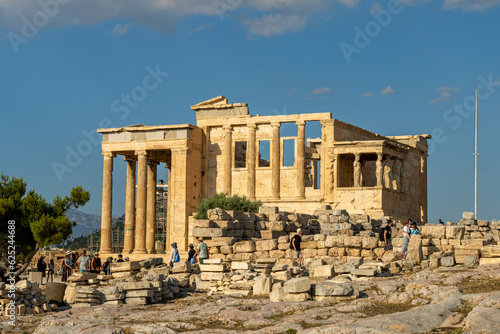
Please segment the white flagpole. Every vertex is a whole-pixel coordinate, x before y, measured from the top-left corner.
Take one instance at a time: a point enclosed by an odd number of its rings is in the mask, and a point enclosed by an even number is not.
[[[477,175],[478,157],[479,153],[478,152],[478,114],[477,93],[477,81],[476,81],[475,102],[475,151],[474,153],[475,161],[475,209],[474,213],[476,221],[478,217],[477,214]]]

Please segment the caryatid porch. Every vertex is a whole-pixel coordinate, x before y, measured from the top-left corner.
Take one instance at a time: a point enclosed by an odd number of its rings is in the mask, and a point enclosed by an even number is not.
[[[155,254],[156,210],[156,183],[157,167],[159,163],[165,163],[165,167],[169,169],[168,185],[167,236],[166,245],[176,241],[181,249],[185,249],[187,245],[187,226],[186,219],[187,215],[194,211],[199,200],[201,173],[201,129],[191,125],[152,126],[139,125],[121,128],[99,129],[98,132],[103,134],[102,150],[103,160],[103,177],[101,235],[101,253],[112,253],[111,235],[113,167],[114,158],[121,155],[127,165],[126,184],[124,243],[123,253],[146,254]]]

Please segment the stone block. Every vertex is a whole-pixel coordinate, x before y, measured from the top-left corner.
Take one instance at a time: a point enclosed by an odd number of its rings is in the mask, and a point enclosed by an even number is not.
[[[481,265],[496,264],[500,264],[500,257],[495,257],[497,258],[480,258],[480,260],[479,264]]]
[[[284,282],[289,280],[292,278],[290,270],[284,270],[286,271],[271,272],[271,275],[274,281],[282,281]]]
[[[208,219],[204,219],[202,220],[194,220],[192,224],[192,227],[195,228],[211,228],[215,227],[213,221]]]
[[[471,256],[467,256],[463,261],[463,265],[468,268],[472,268],[479,265],[479,257],[476,255],[469,255]],[[457,262],[458,264],[458,261]]]
[[[306,292],[302,293],[288,293],[284,296],[283,301],[296,302],[301,302],[312,299],[310,294]]]
[[[252,264],[249,262],[240,262],[235,261],[231,262],[231,270],[252,270],[253,268]]]
[[[358,236],[347,236],[349,237],[344,237],[344,246],[347,248],[362,248],[362,244],[363,238]]]
[[[133,298],[127,298],[125,299],[125,303],[131,305],[146,305],[147,303],[147,301],[145,297],[141,297],[135,298],[135,297]]]
[[[323,265],[315,268],[313,274],[314,277],[329,278],[333,277],[335,274],[334,266],[332,265]]]
[[[260,231],[261,235],[261,238],[264,239],[277,239],[281,237],[286,236],[286,232],[282,231],[272,230],[262,230]],[[279,243],[279,240],[278,241]]]
[[[287,220],[287,219],[284,215],[277,213],[273,214],[267,214],[268,220],[271,222],[282,222]],[[266,225],[267,227],[267,222]]]
[[[408,246],[408,251],[407,258],[413,260],[418,263],[420,263],[423,259],[422,241],[421,236],[417,234],[418,235],[412,235]]]
[[[301,248],[302,250],[307,249],[317,249],[317,241],[311,240],[310,241],[306,241],[301,243]]]
[[[202,272],[204,271],[211,272],[222,272],[226,270],[226,268],[225,264],[200,264],[199,267]]]
[[[286,251],[280,250],[271,250],[273,251],[269,251],[269,256],[276,259],[282,259],[286,258]]]
[[[311,284],[309,278],[305,277],[299,277],[301,278],[296,278],[286,281],[283,286],[286,293],[301,293],[309,291],[311,287]]]
[[[153,290],[131,290],[133,291],[128,291],[126,294],[126,298],[134,298],[141,297],[148,298],[152,298],[154,294]]]
[[[97,274],[95,273],[83,273],[77,272],[68,277],[68,282],[83,282],[88,280],[89,279],[93,279],[97,277]],[[112,267],[111,270],[113,272],[114,267]]]
[[[462,218],[468,220],[473,220],[475,218],[475,214],[472,212],[463,212],[462,214]]]
[[[143,281],[139,282],[129,282],[117,283],[117,287],[122,290],[124,291],[143,290],[148,290],[152,288],[152,286],[150,282],[146,281]]]
[[[460,240],[463,239],[465,228],[462,226],[446,226],[446,239],[456,239]]]
[[[255,263],[260,264],[270,264],[274,265],[276,263],[276,259],[274,258],[257,258],[255,261]]]
[[[221,246],[220,248],[220,252],[223,254],[232,254],[233,252],[233,246]]]
[[[29,272],[28,281],[33,282],[35,282],[39,284],[40,285],[42,284],[42,280],[43,274],[42,272],[31,271],[33,272]]]
[[[491,246],[486,246],[481,248],[480,253],[481,251],[481,257],[484,258],[500,258],[500,245],[489,245]]]
[[[266,228],[267,230],[280,231],[285,231],[286,225],[287,224],[283,221],[269,221],[271,222],[266,222]]]
[[[325,240],[325,247],[329,248],[334,247],[344,247],[344,238],[340,236],[327,236]]]
[[[371,277],[376,275],[377,274],[377,270],[373,269],[355,269],[351,271],[351,274],[358,276],[369,276]]]
[[[261,206],[259,209],[259,214],[263,214],[267,215],[272,214],[278,214],[279,212],[279,208],[276,206]]]
[[[362,248],[367,249],[372,249],[377,248],[379,239],[376,237],[362,237]]]
[[[281,236],[278,238],[278,242],[281,244],[284,244],[289,245],[290,239],[288,235],[283,235],[285,236]]]
[[[266,276],[259,276],[254,279],[253,291],[253,295],[256,296],[265,295],[269,295],[271,291],[272,285],[272,277]]]
[[[276,239],[272,239],[270,240],[265,240],[257,241],[255,242],[256,250],[259,251],[265,251],[274,250],[278,249],[278,240]]]
[[[433,225],[428,224],[421,227],[421,234],[422,238],[441,239],[445,237],[446,227],[443,225],[437,225],[435,224]]]
[[[219,208],[214,208],[216,209],[211,209],[207,210],[207,215],[208,219],[213,220],[232,220],[233,218],[229,213],[224,210]]]
[[[453,256],[445,256],[440,259],[440,265],[446,267],[451,267],[455,265],[455,260]]]
[[[192,233],[193,237],[209,237],[213,238],[222,237],[227,235],[227,230],[226,230],[219,228],[193,228]]]
[[[140,270],[142,266],[141,265],[139,261],[127,261],[123,262],[117,263],[112,264],[111,269],[111,273],[128,272],[134,271],[136,270]],[[86,277],[82,277],[81,280],[87,280],[90,278],[97,278],[97,274],[95,274],[95,277],[92,277],[88,276],[92,273],[85,273],[88,274]],[[71,277],[76,274],[73,274]],[[68,277],[68,281],[70,281],[69,279]]]
[[[65,283],[55,282],[48,282],[46,285],[45,296],[48,301],[55,301],[59,303],[62,303],[64,299],[65,291],[67,286]]]
[[[478,226],[481,227],[488,227],[490,224],[490,222],[486,220],[478,220],[477,223]]]
[[[278,302],[283,301],[285,297],[288,294],[284,291],[284,287],[283,286],[278,284],[274,284],[271,293],[269,294],[269,298],[271,302]]]
[[[218,259],[205,259],[203,260],[203,264],[222,264],[223,261],[222,260],[217,258]]]
[[[236,229],[235,222],[230,220],[226,220],[224,221],[214,221],[213,227],[211,228],[218,228],[228,230]]]
[[[254,241],[239,241],[241,242],[237,242],[233,245],[233,249],[234,253],[251,253],[256,251],[256,246]]]
[[[317,249],[303,249],[302,252],[304,258],[313,258],[317,256]]]
[[[222,246],[229,246],[233,245],[236,241],[237,240],[233,237],[221,237],[219,238],[214,238],[216,239],[212,240],[212,244],[211,246],[221,247]]]
[[[354,287],[352,283],[340,283],[328,281],[313,286],[313,294],[316,296],[352,296],[354,292]]]

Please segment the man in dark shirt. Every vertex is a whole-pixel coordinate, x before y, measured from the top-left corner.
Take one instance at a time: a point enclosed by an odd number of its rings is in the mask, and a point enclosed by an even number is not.
[[[392,220],[389,220],[387,224],[384,228],[384,250],[383,252],[378,259],[378,260],[382,260],[382,258],[387,251],[392,252],[393,248],[391,240],[392,236],[392,228],[394,224]]]
[[[120,254],[119,253],[117,262],[124,262],[122,254]]]
[[[302,265],[303,259],[301,249],[301,237],[303,233],[301,229],[299,228],[296,235],[292,238],[291,242],[292,256],[292,261],[298,260],[299,261],[299,265]]]
[[[95,273],[100,274],[101,266],[101,260],[99,257],[98,253],[95,253],[94,257],[91,261],[91,272]]]

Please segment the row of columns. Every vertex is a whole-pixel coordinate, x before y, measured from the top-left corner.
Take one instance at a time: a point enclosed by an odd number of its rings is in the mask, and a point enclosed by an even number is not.
[[[280,159],[281,155],[280,128],[281,124],[278,122],[270,124],[272,128],[270,166],[271,164],[271,197],[274,199],[280,199],[280,176],[281,164]],[[256,182],[256,163],[257,159],[256,138],[256,133],[257,125],[251,122],[248,127],[247,160],[246,159],[247,173],[247,197],[253,201],[256,197],[256,192],[255,188]],[[296,156],[297,178],[297,198],[305,198],[305,121],[300,120],[295,123],[298,127],[297,141],[296,144],[297,149]],[[233,165],[232,152],[233,143],[232,136],[233,127],[230,125],[223,125],[224,135],[223,170],[223,191],[231,195],[232,185],[232,169]]]
[[[126,183],[125,217],[124,236],[124,243],[123,252],[139,254],[155,253],[156,211],[156,188],[157,168],[158,162],[153,160],[148,160],[148,151],[137,151],[132,155],[127,155],[123,158],[127,162]],[[103,152],[103,179],[102,202],[101,229],[101,252],[108,253],[112,253],[112,210],[113,158],[117,156],[111,152]],[[136,168],[137,170],[137,180],[136,177]]]
[[[392,157],[387,154],[384,160],[384,153],[377,153],[376,170],[376,174],[377,186],[383,186],[390,189],[405,191],[404,182],[404,176],[405,170],[404,161],[396,157]],[[354,153],[355,158],[353,163],[354,171],[354,187],[362,187],[362,176],[360,159],[361,155],[360,153]]]

